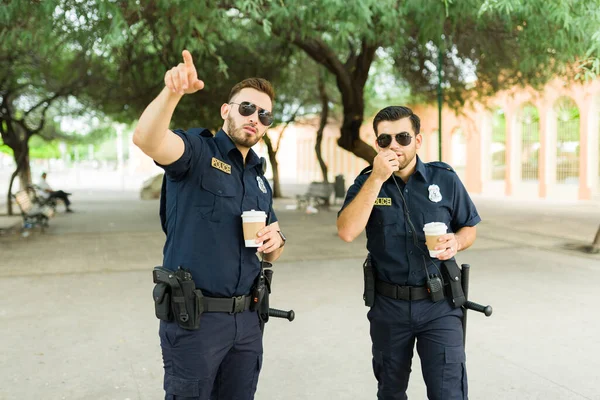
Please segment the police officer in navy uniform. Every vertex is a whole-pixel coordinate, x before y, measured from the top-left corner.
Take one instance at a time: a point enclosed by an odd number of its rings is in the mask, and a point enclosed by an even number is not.
[[[267,262],[274,262],[282,252],[285,240],[272,207],[272,191],[262,172],[261,160],[251,147],[259,141],[273,121],[271,112],[274,92],[269,82],[259,78],[249,78],[235,85],[220,111],[225,124],[213,137],[207,130],[171,131],[169,125],[174,111],[183,94],[192,94],[205,86],[199,79],[190,52],[183,50],[183,62],[165,73],[165,87],[143,113],[135,130],[133,142],[166,171],[166,238],[163,267],[173,270],[180,266],[190,270],[196,286],[204,296],[222,299],[230,309],[223,312],[204,312],[201,316],[199,328],[195,330],[184,329],[175,322],[160,321],[159,333],[165,372],[164,379],[165,400],[205,400],[253,399],[262,362],[262,328],[257,311],[249,310],[250,294],[261,267],[258,251]],[[257,243],[262,243],[259,248],[245,247],[242,226],[241,213],[248,210],[261,210],[268,214],[267,226],[258,233]]]
[[[337,221],[338,234],[344,241],[351,242],[366,228],[367,246],[376,274],[374,303],[367,315],[370,322],[374,373],[378,383],[378,400],[407,399],[406,392],[410,375],[414,343],[421,360],[423,377],[427,387],[428,399],[449,400],[467,399],[467,383],[461,319],[463,310],[453,308],[447,300],[434,302],[426,288],[428,275],[441,275],[440,267],[441,261],[453,258],[459,251],[467,249],[476,239],[476,225],[480,218],[474,205],[457,175],[448,164],[440,162],[423,163],[416,154],[421,145],[420,120],[408,107],[391,106],[381,110],[374,119],[373,124],[378,152],[372,166],[362,171],[348,191]],[[443,250],[436,258],[430,258],[425,243],[423,226],[430,222],[444,222],[448,227],[448,233],[440,237],[436,249]]]

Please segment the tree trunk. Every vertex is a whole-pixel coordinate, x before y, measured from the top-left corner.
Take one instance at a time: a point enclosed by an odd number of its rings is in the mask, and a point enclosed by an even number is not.
[[[599,253],[600,251],[600,227],[599,227],[591,247],[591,252],[594,253]]]
[[[316,62],[322,65],[336,77],[336,83],[341,95],[343,110],[343,121],[341,129],[341,135],[337,142],[339,146],[371,164],[377,153],[374,148],[361,140],[359,135],[364,115],[364,89],[368,76],[370,67],[374,59],[378,44],[369,42],[366,38],[361,42],[360,50],[351,49],[347,60],[344,64],[332,49],[323,41],[317,38],[307,38],[299,36],[291,36],[292,42],[303,50]]]
[[[329,99],[325,89],[325,83],[322,71],[319,75],[318,86],[322,109],[321,111],[320,120],[319,126],[317,131],[315,149],[316,154],[322,174],[323,178],[323,182],[328,182],[328,168],[322,157],[321,147],[322,147],[323,132],[325,127],[327,123],[329,112]]]
[[[263,139],[267,147],[268,155],[273,171],[273,188],[272,186],[273,194],[273,198],[278,198],[282,197],[280,184],[279,179],[278,163],[276,157],[277,150],[274,149],[272,142],[268,134],[263,135]],[[281,131],[280,135],[284,133]]]
[[[7,215],[13,215],[12,202],[11,193],[12,195],[12,187],[17,176],[19,177],[20,185],[20,189],[25,189],[31,182],[31,173],[29,161],[29,154],[28,139],[26,139],[21,143],[21,147],[16,149],[13,148],[13,156],[17,167],[11,176],[9,183],[7,195]]]

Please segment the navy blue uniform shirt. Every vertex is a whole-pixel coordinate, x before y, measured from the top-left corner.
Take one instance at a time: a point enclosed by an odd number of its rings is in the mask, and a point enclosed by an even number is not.
[[[165,212],[166,216],[166,239],[163,266],[174,270],[179,266],[190,270],[197,287],[206,295],[217,297],[229,297],[249,294],[254,281],[260,270],[260,262],[256,254],[256,248],[244,247],[241,212],[251,210],[263,210],[267,215],[267,224],[277,221],[272,205],[272,192],[268,181],[262,176],[260,159],[251,148],[248,153],[245,166],[241,153],[222,129],[213,137],[207,129],[192,129],[187,132],[180,130],[173,131],[185,142],[185,150],[181,158],[169,165],[161,167],[165,170],[166,180]]]
[[[417,157],[416,169],[405,185],[401,178],[395,176],[397,187],[392,176],[383,184],[366,226],[367,246],[376,267],[378,279],[400,285],[422,286],[426,283],[425,260],[429,273],[439,274],[440,261],[436,258],[430,258],[425,243],[423,225],[430,222],[444,222],[448,227],[448,233],[455,232],[466,226],[474,226],[481,221],[476,209],[467,192],[457,175],[447,164],[440,162],[424,163]],[[340,213],[354,198],[370,175],[371,167],[367,167],[358,177],[348,191]],[[416,246],[413,237],[413,229],[408,222],[405,213],[405,207],[399,192],[398,186],[402,191],[417,238]]]

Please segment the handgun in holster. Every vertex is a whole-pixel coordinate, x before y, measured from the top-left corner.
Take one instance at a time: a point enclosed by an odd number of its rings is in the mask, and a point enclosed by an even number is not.
[[[446,293],[450,303],[453,308],[458,308],[463,306],[466,302],[466,298],[462,288],[461,275],[461,270],[456,261],[451,259],[452,260],[446,260],[442,262],[442,273],[447,284]]]
[[[261,270],[255,281],[252,291],[252,301],[250,306],[250,310],[258,312],[261,330],[264,330],[264,325],[269,319],[269,296],[271,292],[272,274],[273,276],[272,264],[263,260],[261,263]]]
[[[204,312],[204,300],[203,295],[200,289],[196,289],[196,285],[189,270],[185,270],[180,267],[175,271],[159,266],[153,268],[153,282],[156,284],[153,290],[153,296],[155,304],[155,313],[158,318],[165,321],[171,321],[174,319],[183,329],[194,330],[199,328],[201,314]]]
[[[375,295],[375,272],[371,256],[372,255],[368,254],[365,261],[363,265],[364,286],[363,299],[366,307],[372,307],[374,303]]]

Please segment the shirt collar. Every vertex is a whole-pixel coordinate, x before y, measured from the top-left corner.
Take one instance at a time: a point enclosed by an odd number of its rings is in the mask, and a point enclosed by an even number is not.
[[[241,158],[241,154],[229,136],[225,132],[222,128],[216,134],[214,139],[221,154],[226,155],[231,158],[229,154],[232,150],[236,150]],[[246,158],[246,168],[250,168],[258,164],[261,160],[252,148],[250,148]]]
[[[425,168],[425,164],[421,161],[418,155],[416,155],[417,160],[415,172],[418,172],[423,178],[426,183],[428,182],[429,178],[427,173],[427,169]]]

